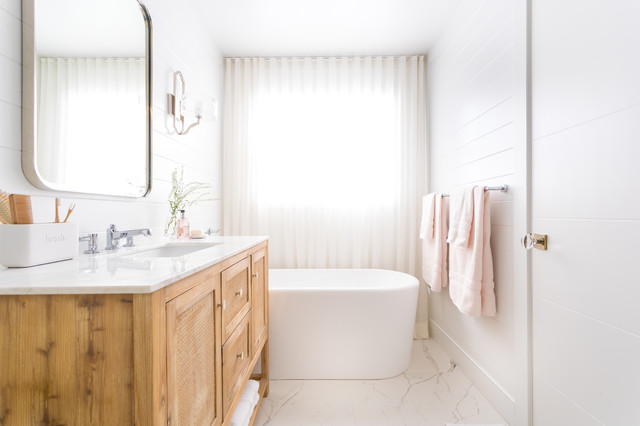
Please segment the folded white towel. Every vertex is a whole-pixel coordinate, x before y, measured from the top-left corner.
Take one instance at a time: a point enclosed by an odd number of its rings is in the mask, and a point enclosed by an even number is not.
[[[245,390],[251,390],[255,392],[257,392],[259,388],[259,382],[255,380],[248,380],[248,381],[245,387]]]
[[[252,408],[256,405],[259,400],[259,395],[256,390],[255,392],[252,391],[248,392],[243,392],[243,393],[240,398],[240,401],[245,401],[250,403],[252,407]]]
[[[246,385],[240,398],[240,401],[246,401],[250,402],[252,410],[259,400],[259,396],[258,392],[259,388],[259,382],[253,380],[249,380]]]
[[[450,196],[449,205],[450,219],[447,242],[454,245],[460,246],[464,246],[468,244],[472,222],[474,209],[473,202],[473,191],[475,187],[468,187],[459,190],[453,191]]]
[[[249,380],[245,386],[230,422],[230,426],[245,426],[249,424],[252,415],[255,407],[260,399],[258,392],[259,388],[259,382],[254,380]]]
[[[452,301],[460,311],[468,315],[475,316],[483,315],[488,316],[495,316],[496,310],[493,276],[493,268],[490,244],[490,236],[491,232],[489,194],[481,187],[474,187],[473,194],[473,221],[468,244],[462,245],[451,244],[449,255],[449,272],[450,296]]]
[[[445,204],[442,195],[438,194],[429,194],[423,198],[423,221],[425,238],[422,239],[422,276],[432,291],[440,292],[442,288],[447,286],[447,245],[446,241],[447,229],[445,210]]]
[[[246,426],[249,424],[250,420],[253,410],[249,402],[240,400],[238,403],[229,424],[231,426]]]

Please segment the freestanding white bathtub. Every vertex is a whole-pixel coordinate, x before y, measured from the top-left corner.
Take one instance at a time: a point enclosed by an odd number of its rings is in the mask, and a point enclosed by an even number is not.
[[[385,270],[365,269],[301,269],[271,269],[269,273],[270,333],[269,341],[270,361],[270,378],[275,379],[381,379],[399,375],[409,367],[411,353],[419,283],[415,277],[403,273]]]

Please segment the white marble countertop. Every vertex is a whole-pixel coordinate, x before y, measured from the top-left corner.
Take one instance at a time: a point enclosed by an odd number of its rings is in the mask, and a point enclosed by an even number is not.
[[[144,251],[165,245],[166,241],[138,247],[119,249],[116,253],[89,255],[82,254],[71,260],[26,268],[6,268],[0,265],[0,295],[19,294],[103,294],[150,293],[204,269],[245,250],[268,239],[268,237],[247,236],[243,237],[214,237],[199,240],[171,241],[170,244],[201,245],[207,248],[182,256],[170,258],[150,258],[144,256]],[[217,244],[209,247],[213,243]]]

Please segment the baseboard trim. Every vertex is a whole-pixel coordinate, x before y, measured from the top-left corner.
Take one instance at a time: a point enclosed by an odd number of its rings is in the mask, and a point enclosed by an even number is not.
[[[429,329],[428,324],[429,323],[426,322],[422,323],[416,323],[414,329],[414,340],[417,339],[429,339]]]
[[[429,320],[429,334],[452,358],[455,363],[463,370],[465,374],[487,399],[505,420],[510,424],[515,424],[515,399],[498,383],[466,352],[445,332],[435,323]]]

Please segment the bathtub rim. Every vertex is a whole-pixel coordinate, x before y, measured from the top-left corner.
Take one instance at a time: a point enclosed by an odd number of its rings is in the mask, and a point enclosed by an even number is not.
[[[331,291],[336,291],[340,292],[347,291],[372,291],[376,292],[395,291],[406,289],[413,289],[420,286],[420,280],[416,277],[410,274],[403,272],[386,269],[374,268],[303,268],[299,269],[289,268],[269,268],[269,291],[316,291],[320,292]],[[344,286],[326,286],[320,287],[316,284],[309,286],[295,286],[287,285],[281,286],[273,285],[277,278],[274,281],[272,273],[275,271],[283,271],[310,272],[329,271],[333,272],[356,271],[381,272],[387,275],[392,274],[397,279],[391,280],[383,280],[380,285],[375,286],[369,285],[355,286],[356,285]],[[330,278],[324,281],[331,282]]]

